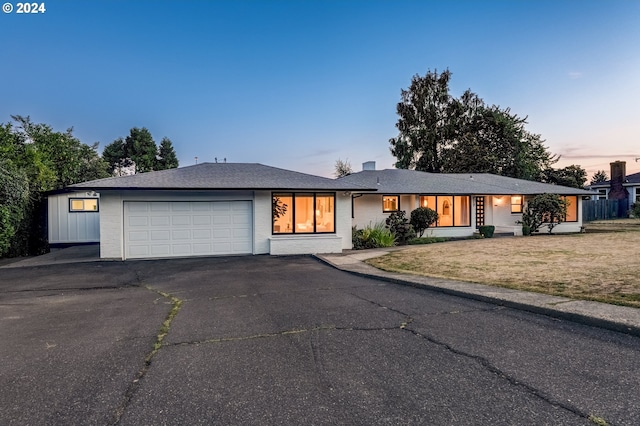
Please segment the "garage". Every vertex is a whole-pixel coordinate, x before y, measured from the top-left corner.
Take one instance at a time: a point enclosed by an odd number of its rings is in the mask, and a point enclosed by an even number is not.
[[[124,201],[124,239],[125,259],[150,258],[242,254],[249,254],[253,253],[252,201]]]

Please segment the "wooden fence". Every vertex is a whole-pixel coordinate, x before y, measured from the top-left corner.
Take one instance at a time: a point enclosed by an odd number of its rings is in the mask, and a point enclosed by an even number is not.
[[[623,200],[583,200],[582,205],[582,212],[583,222],[587,222],[597,220],[603,220],[623,218],[628,217],[627,199]]]

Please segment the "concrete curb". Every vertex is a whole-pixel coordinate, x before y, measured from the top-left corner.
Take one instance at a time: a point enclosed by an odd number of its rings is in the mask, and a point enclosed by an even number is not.
[[[336,258],[345,257],[345,255],[325,255],[319,254],[312,257],[330,266],[358,276],[414,287],[498,305],[601,328],[640,337],[640,309],[589,301],[579,300],[490,286],[479,284],[386,272],[365,264],[358,259],[347,262],[336,262]]]

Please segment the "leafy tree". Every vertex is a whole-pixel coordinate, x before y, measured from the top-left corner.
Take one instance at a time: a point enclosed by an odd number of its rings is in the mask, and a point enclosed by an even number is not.
[[[30,118],[17,115],[11,118],[17,123],[15,127],[10,123],[0,125],[0,181],[3,185],[0,189],[0,256],[14,256],[43,253],[47,250],[46,239],[46,205],[44,193],[50,190],[59,189],[71,184],[108,176],[107,165],[97,153],[97,143],[89,146],[82,143],[75,137],[70,128],[65,132],[57,132],[45,124],[33,123]]]
[[[353,173],[353,170],[351,165],[348,159],[344,161],[340,159],[337,159],[335,165],[335,170],[334,174],[336,178],[347,176]]]
[[[0,257],[9,253],[14,241],[15,236],[17,235],[29,205],[29,184],[27,176],[25,172],[16,168],[14,164],[9,160],[0,158],[0,180],[3,184],[0,187]]]
[[[419,235],[419,237],[422,237],[425,230],[429,228],[432,225],[437,222],[438,218],[438,213],[434,210],[427,207],[419,207],[411,212],[410,218],[410,222],[414,229]]]
[[[590,182],[590,185],[594,185],[600,183],[606,182],[608,180],[608,176],[605,170],[598,170],[593,176]]]
[[[133,164],[132,160],[128,156],[128,155],[123,138],[118,138],[104,148],[102,155],[102,158],[108,163],[111,173],[117,176],[121,176],[126,174],[126,169],[132,166]]]
[[[545,224],[548,228],[548,233],[551,234],[554,227],[560,224],[566,219],[567,207],[567,203],[564,198],[556,194],[545,194],[537,195],[528,201],[523,211],[523,218],[521,222],[523,227],[527,227],[530,233],[537,232]]]
[[[127,168],[134,167],[134,173],[140,173],[178,167],[178,160],[170,139],[164,137],[158,149],[149,130],[145,128],[134,128],[130,129],[130,134],[125,138],[119,138],[106,146],[103,152],[103,157],[108,164],[112,173],[119,176],[127,173]]]
[[[163,170],[167,169],[176,168],[180,165],[176,155],[175,151],[169,138],[164,137],[161,142],[158,152],[157,165],[157,170]]]
[[[401,90],[401,101],[397,105],[397,112],[400,117],[396,125],[400,134],[395,138],[390,139],[391,149],[392,154],[397,158],[396,168],[413,169],[429,172],[441,172],[442,166],[441,152],[443,148],[452,143],[455,126],[452,119],[457,108],[456,102],[449,93],[449,82],[452,74],[447,70],[438,75],[437,70],[433,72],[429,71],[424,77],[415,74],[408,90]]]
[[[526,131],[526,118],[520,118],[508,109],[486,105],[482,99],[468,89],[458,100],[449,94],[449,83],[451,74],[448,70],[440,74],[430,71],[423,77],[415,75],[408,90],[401,90],[401,102],[397,104],[398,121],[396,125],[399,131],[398,137],[390,139],[392,154],[397,158],[396,167],[431,172],[466,173],[477,173],[484,172],[531,180],[539,180],[543,172],[557,161],[557,157],[548,152],[540,136]]]
[[[547,183],[577,188],[583,188],[584,185],[587,179],[587,173],[580,165],[572,165],[559,169],[555,169],[549,168],[544,171],[542,180]]]

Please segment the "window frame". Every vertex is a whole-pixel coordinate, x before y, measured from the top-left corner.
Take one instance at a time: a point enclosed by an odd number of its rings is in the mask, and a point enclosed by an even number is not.
[[[297,235],[336,234],[337,223],[336,204],[337,197],[335,192],[312,192],[303,191],[299,192],[271,192],[271,204],[273,201],[274,197],[291,197],[292,201],[291,212],[292,222],[291,232],[275,232],[276,223],[275,223],[272,210],[271,220],[272,226],[271,232],[273,236],[282,235]],[[296,229],[296,195],[302,197],[311,195],[313,198],[313,231],[309,232],[301,232]],[[315,213],[318,207],[318,199],[323,197],[329,197],[333,200],[330,208],[332,209],[331,213],[333,217],[333,231],[318,231],[317,215]]]
[[[471,214],[472,212],[472,195],[434,194],[418,194],[418,205],[422,208],[422,197],[435,197],[435,208],[428,207],[437,212],[439,203],[438,197],[444,197],[451,198],[450,204],[449,208],[451,209],[452,225],[448,225],[444,226],[439,225],[440,219],[431,227],[436,228],[471,228],[473,225]],[[456,197],[468,197],[468,216],[469,225],[455,225],[456,221],[456,210],[462,208],[455,203]]]
[[[385,213],[392,213],[401,211],[400,206],[400,195],[388,194],[383,194],[382,197],[382,212]],[[386,210],[385,207],[385,198],[392,198],[392,197],[396,199],[396,209],[394,210]]]
[[[95,213],[100,211],[100,207],[99,198],[91,197],[75,197],[69,198],[68,211],[70,213]],[[91,200],[96,202],[96,210],[88,210],[84,207],[87,200]],[[79,201],[83,201],[83,209],[73,209],[72,207],[73,201]]]

